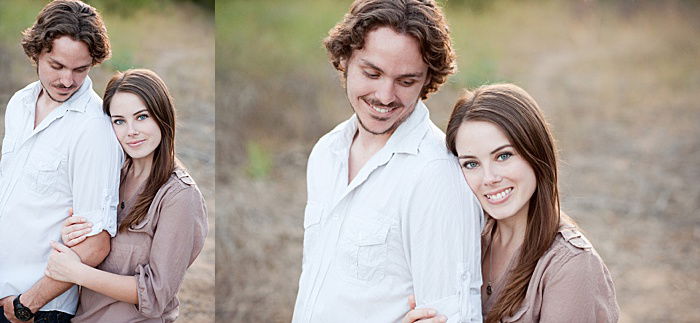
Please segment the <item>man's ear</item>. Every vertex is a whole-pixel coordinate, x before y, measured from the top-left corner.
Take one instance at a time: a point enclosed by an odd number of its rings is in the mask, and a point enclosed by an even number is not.
[[[429,83],[431,79],[431,74],[429,70],[428,72],[427,70],[426,75],[423,85],[423,89],[428,83],[429,85]]]
[[[338,63],[338,67],[343,73],[347,73],[348,58],[340,58],[339,62]]]

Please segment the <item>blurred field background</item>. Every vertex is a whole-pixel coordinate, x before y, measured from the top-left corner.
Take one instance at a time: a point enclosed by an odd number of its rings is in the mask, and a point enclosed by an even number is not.
[[[443,129],[461,88],[502,81],[518,83],[536,98],[554,128],[561,153],[561,183],[564,210],[578,221],[612,272],[622,312],[621,322],[700,322],[700,213],[700,67],[700,1],[579,0],[575,1],[508,1],[449,0],[439,2],[445,6],[457,53],[460,72],[427,101],[432,120]],[[216,1],[217,145],[217,189],[219,208],[217,243],[217,320],[224,322],[287,322],[291,319],[301,265],[306,159],[317,139],[352,114],[336,74],[328,62],[321,41],[349,7],[350,1]]]
[[[99,1],[86,1],[99,10],[107,26],[113,51],[112,58],[90,72],[94,89],[101,95],[111,75],[116,71],[131,68],[150,68],[162,77],[168,86],[178,108],[177,149],[178,156],[194,177],[207,202],[210,232],[203,251],[187,273],[179,294],[181,304],[179,322],[214,322],[214,265],[215,261],[214,244],[215,239],[214,152],[214,25],[213,0],[201,1],[186,1],[166,0],[154,1],[132,0],[103,0]],[[0,105],[3,117],[8,100],[14,93],[29,83],[37,80],[35,69],[25,56],[20,44],[21,31],[31,26],[40,10],[49,1],[0,0]]]

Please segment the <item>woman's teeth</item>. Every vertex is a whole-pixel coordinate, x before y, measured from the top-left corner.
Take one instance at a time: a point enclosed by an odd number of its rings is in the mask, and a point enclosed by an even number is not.
[[[512,191],[512,188],[509,188],[499,193],[490,195],[488,194],[485,195],[489,200],[494,201],[502,200],[504,198]]]

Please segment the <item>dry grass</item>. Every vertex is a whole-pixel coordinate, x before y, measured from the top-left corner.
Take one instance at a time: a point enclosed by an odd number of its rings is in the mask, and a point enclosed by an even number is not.
[[[569,4],[503,1],[476,15],[452,6],[448,13],[463,71],[428,102],[434,122],[443,127],[461,87],[483,81],[509,80],[522,86],[539,101],[554,128],[561,152],[561,183],[564,209],[580,223],[612,272],[622,312],[621,322],[697,322],[700,318],[698,289],[700,284],[700,221],[696,213],[700,206],[700,167],[700,78],[698,9],[687,2],[650,3],[638,8],[629,2],[613,5],[588,1]],[[300,270],[306,158],[316,139],[350,114],[345,97],[319,46],[309,49],[310,62],[297,62],[294,55],[289,59],[295,64],[252,67],[234,64],[217,72],[217,149],[219,209],[217,251],[217,319],[224,321],[288,322],[291,318]],[[267,150],[272,165],[266,177],[250,178],[246,142],[255,142]],[[250,42],[238,50],[265,55]],[[319,31],[318,41],[332,24]],[[235,87],[237,92],[221,90]]]

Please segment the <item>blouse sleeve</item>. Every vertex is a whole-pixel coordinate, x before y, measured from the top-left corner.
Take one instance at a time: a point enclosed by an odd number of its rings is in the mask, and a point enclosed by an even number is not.
[[[158,210],[159,214],[157,226],[154,232],[148,264],[138,266],[136,270],[138,301],[138,309],[140,313],[149,318],[156,318],[161,317],[167,306],[176,295],[184,278],[185,273],[202,249],[208,228],[205,205],[201,194],[194,186],[190,186],[170,196],[165,195]]]
[[[616,299],[614,286],[607,268],[597,254],[592,250],[588,249],[574,256],[564,263],[558,271],[553,273],[551,277],[547,279],[544,288],[540,318],[540,322],[618,322],[619,308]]]

